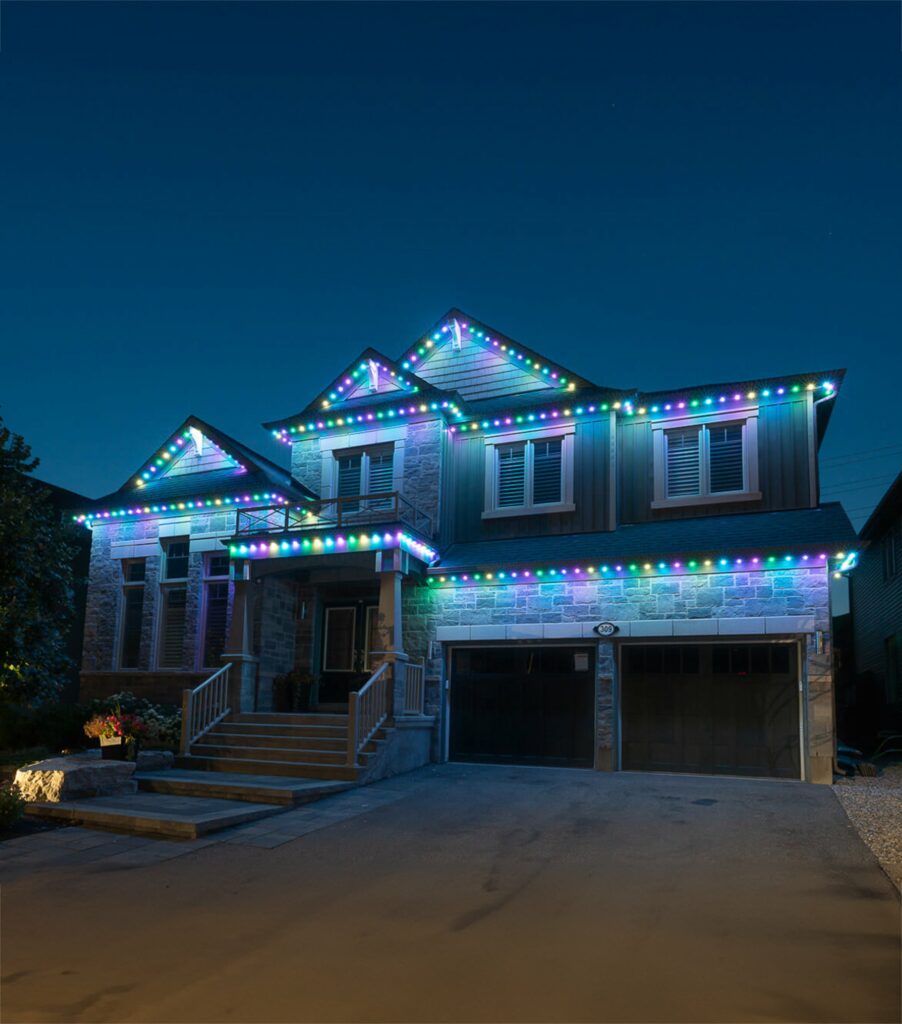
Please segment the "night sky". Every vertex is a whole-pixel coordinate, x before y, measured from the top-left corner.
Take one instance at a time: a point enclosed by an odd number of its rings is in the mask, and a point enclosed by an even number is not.
[[[601,384],[649,389],[848,367],[824,449],[824,499],[842,497],[858,526],[902,463],[897,397],[902,376],[902,63],[899,4],[353,5],[20,4],[4,0],[0,57],[0,412],[42,458],[40,477],[95,497],[126,480],[191,412],[280,461],[288,454],[259,424],[299,410],[368,344],[396,357],[453,305]]]

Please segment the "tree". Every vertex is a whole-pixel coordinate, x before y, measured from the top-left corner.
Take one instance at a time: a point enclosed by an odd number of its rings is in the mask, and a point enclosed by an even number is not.
[[[75,553],[71,524],[64,524],[58,511],[51,505],[48,490],[30,476],[39,464],[23,437],[10,431],[0,417],[0,703],[34,704],[48,701],[58,694],[64,682],[64,673],[71,663],[66,652],[66,636],[72,620],[74,595],[72,563]]]

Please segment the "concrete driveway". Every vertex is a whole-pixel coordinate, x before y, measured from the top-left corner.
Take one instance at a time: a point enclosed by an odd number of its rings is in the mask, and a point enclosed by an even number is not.
[[[434,767],[375,786],[403,797],[271,849],[219,843],[171,861],[142,867],[52,864],[5,884],[2,893],[3,1021],[898,1021],[900,1017],[900,909],[896,892],[851,828],[830,788],[795,783],[451,765]]]

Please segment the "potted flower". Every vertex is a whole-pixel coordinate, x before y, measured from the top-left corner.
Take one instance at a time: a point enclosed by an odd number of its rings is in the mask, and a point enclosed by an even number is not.
[[[117,711],[107,714],[95,714],[84,726],[84,733],[90,738],[98,738],[100,745],[102,758],[120,760],[137,760],[139,739],[147,733],[147,725],[140,716]]]

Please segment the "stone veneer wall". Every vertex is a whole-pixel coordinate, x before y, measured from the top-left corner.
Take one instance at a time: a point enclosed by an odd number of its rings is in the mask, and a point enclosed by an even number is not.
[[[213,512],[201,512],[176,518],[163,516],[94,524],[93,531],[85,623],[82,669],[84,676],[107,672],[117,673],[110,680],[111,692],[122,688],[132,670],[120,670],[117,662],[122,608],[122,557],[146,557],[144,608],[138,670],[155,672],[158,677],[196,674],[199,670],[198,641],[204,558],[208,550],[218,549],[218,536],[229,536],[234,530],[234,509]],[[156,622],[159,606],[162,539],[188,536],[192,543],[189,566],[184,658],[182,671],[155,669]],[[99,684],[93,679],[90,687],[94,693]]]
[[[299,613],[298,586],[291,578],[270,577],[264,577],[258,588],[259,596],[255,595],[254,626],[255,654],[259,657],[257,703],[256,711],[272,711],[273,688],[272,684],[275,677],[291,671],[295,666],[296,638]]]
[[[479,631],[497,636],[499,626],[529,623],[553,627],[543,633],[546,640],[574,635],[573,624],[593,624],[604,621],[627,622],[736,619],[736,638],[745,639],[764,633],[753,620],[769,617],[807,616],[824,640],[819,654],[814,633],[803,636],[802,650],[804,679],[807,684],[807,750],[812,781],[831,781],[833,750],[833,694],[828,575],[823,567],[674,577],[660,577],[434,588],[410,583],[404,589],[404,648],[413,659],[426,658],[439,627],[470,627],[469,640],[479,640]],[[598,641],[590,634],[589,640],[596,645],[598,768],[613,768],[616,737],[617,640]],[[441,714],[442,665],[440,656],[427,661],[427,713]],[[674,644],[711,635],[703,633],[673,637]]]

